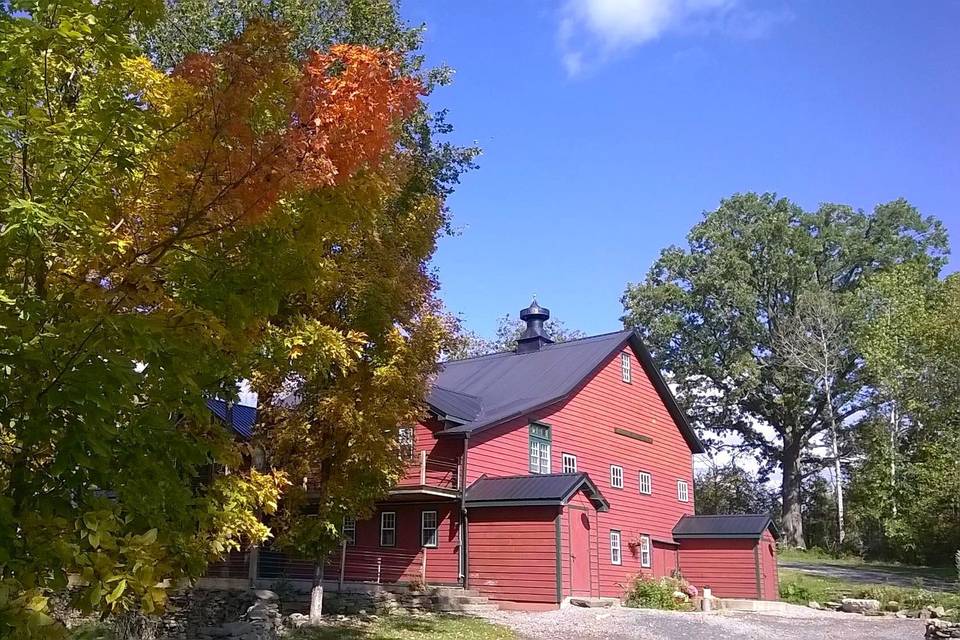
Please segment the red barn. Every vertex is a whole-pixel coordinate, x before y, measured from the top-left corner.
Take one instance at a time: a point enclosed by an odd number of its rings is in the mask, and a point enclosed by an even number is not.
[[[680,542],[679,564],[684,577],[694,584],[711,587],[713,595],[723,598],[740,598],[774,600],[778,599],[778,582],[776,552],[777,529],[768,515],[711,515],[707,516],[684,516],[673,529],[673,537]]]
[[[684,542],[674,534],[678,522],[693,515],[693,456],[705,451],[637,332],[626,330],[555,344],[543,329],[550,312],[534,302],[520,313],[527,326],[514,351],[443,363],[426,400],[429,412],[420,423],[401,430],[401,444],[410,461],[409,472],[367,521],[344,520],[345,552],[331,559],[325,574],[350,583],[399,584],[420,579],[430,584],[467,587],[505,605],[539,608],[555,607],[572,597],[621,597],[629,581],[638,574],[665,576],[683,568]],[[310,567],[275,554],[261,553],[257,577],[266,583],[275,578],[310,578]],[[739,554],[732,543],[715,553],[730,558],[737,571],[754,569],[753,556]]]

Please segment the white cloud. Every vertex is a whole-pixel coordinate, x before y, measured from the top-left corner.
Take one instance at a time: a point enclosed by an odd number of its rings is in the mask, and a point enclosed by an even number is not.
[[[790,18],[791,14],[785,9],[751,9],[742,5],[743,0],[567,0],[561,12],[558,34],[562,62],[569,76],[579,75],[589,66],[606,60],[629,49],[648,43],[668,33],[699,35],[714,33],[746,39],[765,37],[774,27]]]

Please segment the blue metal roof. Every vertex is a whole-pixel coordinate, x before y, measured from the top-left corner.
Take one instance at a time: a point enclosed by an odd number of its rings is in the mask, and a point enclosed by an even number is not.
[[[588,494],[589,498],[600,511],[606,511],[610,506],[599,490],[586,473],[573,473],[524,475],[501,477],[492,477],[482,476],[466,489],[465,502],[467,507],[492,506],[512,506],[563,505],[575,494],[582,489]]]
[[[675,539],[694,538],[760,538],[768,527],[775,538],[779,538],[779,533],[770,516],[765,514],[746,514],[744,515],[699,515],[695,516],[685,515],[678,521],[672,532]]]
[[[216,399],[208,399],[206,403],[208,407],[214,414],[218,418],[229,425],[236,434],[245,439],[250,439],[253,434],[253,430],[257,417],[257,408],[234,403],[228,408],[226,401]],[[228,411],[230,415],[230,420],[228,420]]]
[[[648,351],[635,331],[625,330],[556,344],[544,344],[539,350],[523,353],[511,351],[444,363],[428,395],[427,403],[437,416],[457,424],[439,433],[449,436],[473,434],[533,412],[568,398],[609,358],[629,345],[633,349],[692,451],[703,454],[705,449],[680,408]]]

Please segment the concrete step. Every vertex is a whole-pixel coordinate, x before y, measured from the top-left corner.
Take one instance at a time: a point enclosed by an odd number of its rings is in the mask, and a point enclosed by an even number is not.
[[[448,596],[435,596],[433,599],[433,603],[437,605],[456,604],[489,604],[489,598],[481,596],[455,595],[450,595]]]
[[[466,596],[479,597],[480,593],[476,590],[472,589],[465,589],[458,587],[434,587],[431,591],[431,595],[453,595]]]
[[[451,613],[481,614],[494,612],[498,610],[498,606],[492,603],[482,604],[453,604],[439,605],[436,607],[436,611]]]

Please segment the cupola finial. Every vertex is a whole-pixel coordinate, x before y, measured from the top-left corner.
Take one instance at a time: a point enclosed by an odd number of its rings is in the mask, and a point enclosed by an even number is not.
[[[550,318],[550,310],[539,306],[534,293],[530,306],[520,311],[520,317],[526,324],[526,329],[517,341],[517,353],[526,353],[539,351],[543,346],[554,342],[545,331],[544,322]]]

